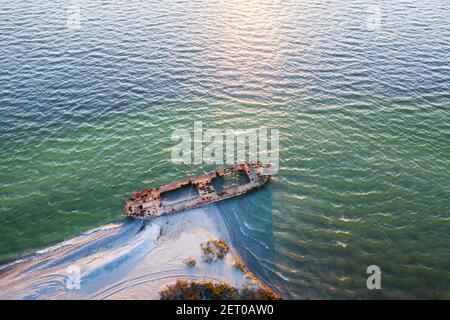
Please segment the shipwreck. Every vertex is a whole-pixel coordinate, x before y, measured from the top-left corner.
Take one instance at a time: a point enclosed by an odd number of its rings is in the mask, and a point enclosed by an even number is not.
[[[272,168],[270,164],[264,165],[258,161],[253,163],[244,163],[220,169],[198,176],[178,181],[159,187],[148,189],[135,193],[128,198],[124,206],[124,212],[126,216],[138,219],[143,219],[161,216],[179,212],[188,209],[231,198],[253,191],[261,187],[270,179],[272,172]]]

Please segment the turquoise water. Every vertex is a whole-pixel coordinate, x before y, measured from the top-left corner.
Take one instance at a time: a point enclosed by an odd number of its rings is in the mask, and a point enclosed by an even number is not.
[[[192,127],[195,120],[203,121],[204,128],[274,128],[280,130],[280,171],[268,187],[258,193],[219,205],[235,231],[234,241],[244,245],[241,254],[255,269],[255,273],[289,298],[450,298],[450,24],[450,11],[446,1],[379,1],[380,24],[368,25],[372,1],[210,1],[79,1],[80,25],[67,26],[70,5],[78,2],[37,0],[30,3],[2,0],[0,22],[0,261],[5,262],[106,223],[122,221],[122,205],[127,195],[144,187],[159,185],[213,168],[205,165],[177,165],[170,161],[172,130]],[[366,267],[372,264],[381,266],[382,290],[370,292],[366,287]]]

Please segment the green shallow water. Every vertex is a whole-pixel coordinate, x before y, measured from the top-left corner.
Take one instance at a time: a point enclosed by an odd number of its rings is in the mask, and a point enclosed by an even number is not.
[[[444,1],[430,1],[424,4],[379,2],[383,15],[378,29],[367,30],[367,0],[348,4],[342,1],[321,2],[265,1],[244,3],[215,1],[143,3],[114,1],[102,5],[95,1],[82,2],[80,28],[70,31],[66,25],[68,1],[61,1],[56,5],[42,0],[31,4],[11,1],[0,11],[0,71],[0,261],[6,262],[104,224],[122,220],[122,205],[127,195],[145,187],[158,185],[215,168],[207,165],[177,165],[170,161],[172,130],[183,128],[192,130],[194,120],[202,121],[204,128],[235,129],[275,128],[280,130],[280,170],[269,186],[260,192],[219,205],[233,230],[234,239],[257,274],[288,298],[450,298],[450,144],[450,45],[449,12]],[[382,271],[382,291],[369,291],[365,285],[367,265],[378,264]]]

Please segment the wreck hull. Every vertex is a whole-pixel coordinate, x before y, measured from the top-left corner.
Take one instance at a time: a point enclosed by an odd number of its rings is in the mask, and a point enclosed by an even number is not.
[[[271,172],[271,165],[262,165],[260,162],[239,164],[232,167],[224,168],[199,176],[182,180],[156,188],[148,189],[135,193],[128,198],[124,206],[124,212],[126,216],[138,219],[144,219],[167,215],[202,206],[207,204],[232,198],[257,190],[270,180]],[[246,183],[234,184],[220,188],[214,186],[216,181],[241,174],[246,179]],[[185,189],[192,190],[195,195],[190,192],[187,197],[170,201],[165,199],[167,195],[179,192]]]

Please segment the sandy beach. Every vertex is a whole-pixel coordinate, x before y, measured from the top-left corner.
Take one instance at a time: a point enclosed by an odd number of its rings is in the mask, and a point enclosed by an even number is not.
[[[52,247],[37,252],[0,269],[0,299],[160,299],[159,291],[165,286],[179,279],[190,280],[210,280],[224,282],[239,288],[243,283],[255,281],[248,273],[237,269],[232,265],[237,261],[242,261],[237,252],[231,245],[227,228],[219,212],[213,204],[205,207],[187,211],[183,213],[159,218],[147,222],[141,221],[127,221],[123,223],[106,225]],[[224,259],[211,263],[203,262],[201,244],[211,239],[221,239],[230,244],[230,250]],[[184,259],[196,259],[196,266],[192,267],[186,265]]]

